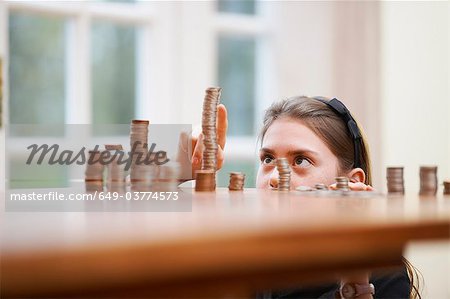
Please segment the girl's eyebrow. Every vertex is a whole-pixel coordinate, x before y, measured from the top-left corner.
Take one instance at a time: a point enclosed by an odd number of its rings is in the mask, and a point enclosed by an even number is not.
[[[260,151],[261,155],[263,153],[271,154],[274,155],[275,152],[272,150],[268,148],[261,148]]]
[[[294,150],[288,151],[287,155],[289,156],[308,155],[314,156],[318,156],[318,153],[314,151],[307,149],[298,149]],[[268,148],[261,148],[260,151],[261,154],[265,153],[273,155],[275,155],[275,151]]]
[[[305,155],[313,156],[317,157],[318,155],[318,153],[314,151],[306,149],[296,149],[298,150],[288,151],[288,156],[292,156]]]

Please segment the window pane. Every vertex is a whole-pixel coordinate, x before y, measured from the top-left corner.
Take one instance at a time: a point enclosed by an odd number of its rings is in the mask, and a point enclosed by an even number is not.
[[[127,124],[134,118],[136,90],[136,28],[127,26],[120,26],[112,23],[104,22],[94,22],[92,29],[91,51],[92,71],[92,90],[93,112],[93,124]]]
[[[241,172],[246,175],[244,188],[255,188],[256,176],[256,166],[255,162],[251,161],[234,160],[230,161],[227,160],[224,164],[222,168],[217,175],[217,183],[218,187],[228,187],[229,183],[229,172]]]
[[[44,162],[40,165],[28,165],[24,163],[28,157],[11,157],[9,161],[9,182],[8,187],[12,189],[17,188],[39,188],[62,187],[68,187],[69,183],[68,166],[64,165],[50,165]]]
[[[255,14],[256,8],[256,4],[254,0],[218,0],[218,11],[221,12],[233,13],[248,14]]]
[[[63,124],[65,119],[65,74],[66,70],[65,53],[65,20],[55,17],[46,17],[15,13],[11,13],[9,17],[9,50],[10,56],[9,73],[10,103],[9,108],[11,124]]]
[[[227,106],[229,119],[229,135],[233,136],[254,135],[255,103],[255,65],[256,43],[255,39],[250,37],[235,37],[221,36],[219,40],[218,54],[219,62],[218,74],[219,84],[223,89],[221,99],[223,99],[223,103]]]

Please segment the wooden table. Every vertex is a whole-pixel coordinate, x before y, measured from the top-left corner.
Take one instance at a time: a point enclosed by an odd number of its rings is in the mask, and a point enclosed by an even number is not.
[[[255,291],[263,289],[291,287],[302,283],[332,280],[345,273],[365,269],[382,269],[400,265],[405,246],[410,242],[450,238],[450,197],[420,198],[416,194],[403,197],[370,196],[338,196],[318,197],[295,191],[287,193],[268,190],[247,189],[243,192],[230,192],[225,188],[213,193],[199,193],[183,189],[194,194],[192,212],[66,213],[3,213],[2,222],[1,297],[103,297],[196,297],[251,296]]]

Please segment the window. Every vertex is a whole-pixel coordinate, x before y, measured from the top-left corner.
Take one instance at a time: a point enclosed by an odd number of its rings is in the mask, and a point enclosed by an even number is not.
[[[139,59],[136,54],[137,50],[139,21],[131,20],[124,21],[122,15],[117,16],[118,4],[100,3],[111,10],[102,10],[85,3],[67,4],[37,3],[26,3],[4,3],[0,5],[8,6],[8,38],[7,42],[9,57],[9,122],[15,126],[11,126],[10,134],[15,137],[45,135],[59,138],[54,141],[63,143],[71,138],[65,130],[65,126],[53,126],[57,124],[74,123],[112,124],[129,123],[135,115],[136,108],[137,71],[136,67]],[[22,163],[24,158],[23,143],[27,141],[19,138],[7,143],[9,187],[30,186],[28,187],[68,186],[70,168],[51,165],[42,165],[38,167]],[[95,136],[112,134],[103,127],[94,127]],[[32,127],[19,124],[51,125]],[[21,144],[20,152],[13,149]],[[130,13],[124,12],[126,19]]]
[[[92,123],[97,124],[128,124],[134,117],[135,113],[136,83],[136,29],[131,26],[119,26],[110,22],[96,21],[92,25],[91,43],[92,91],[93,116]]]
[[[217,84],[223,87],[222,99],[229,111],[229,129],[225,169],[219,173],[219,181],[227,185],[229,171],[242,171],[247,173],[247,187],[254,183],[256,130],[260,122],[260,94],[265,87],[261,80],[261,49],[265,42],[265,30],[260,13],[261,2],[255,1],[215,1],[193,2],[114,0],[93,1],[58,2],[0,1],[0,11],[4,11],[9,20],[8,36],[0,36],[0,45],[6,45],[9,70],[8,91],[8,111],[7,120],[12,124],[125,124],[129,123],[134,118],[148,118],[153,123],[200,123],[202,92],[209,84]],[[94,130],[95,136],[110,135],[111,132]],[[57,132],[58,138],[71,138],[63,132]]]
[[[230,115],[229,132],[229,136],[253,136],[255,132],[254,123],[255,125],[255,78],[256,42],[253,37],[246,37],[220,36],[218,44],[219,54],[219,65],[218,69],[219,75],[219,84],[223,89],[222,96],[223,102],[226,106]]]
[[[66,23],[63,18],[34,15],[19,12],[10,14],[9,19],[9,83],[10,97],[9,112],[11,124],[63,124],[65,120],[65,75],[66,71],[65,40]],[[26,132],[15,132],[19,134],[26,134]]]
[[[233,13],[248,14],[250,15],[255,14],[256,8],[256,4],[254,0],[219,0],[218,3],[218,11],[221,12]]]
[[[222,101],[227,108],[229,121],[226,160],[224,167],[218,174],[218,181],[223,186],[227,186],[230,171],[240,171],[246,173],[246,187],[255,187],[256,170],[258,165],[255,161],[255,149],[257,130],[261,122],[259,118],[264,101],[257,100],[264,87],[257,70],[261,69],[260,65],[261,49],[260,44],[264,44],[265,28],[259,12],[262,4],[256,1],[244,0],[231,1],[219,0],[217,6],[219,25],[217,29],[217,75],[218,85],[222,87]]]

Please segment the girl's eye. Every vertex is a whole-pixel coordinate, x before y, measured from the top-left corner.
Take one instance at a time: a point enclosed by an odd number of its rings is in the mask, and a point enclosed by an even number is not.
[[[268,156],[263,156],[261,160],[263,164],[271,164],[274,160],[272,157]]]
[[[299,156],[294,159],[294,166],[298,166],[304,168],[306,168],[310,166],[311,164],[308,159],[307,159],[303,157]]]

